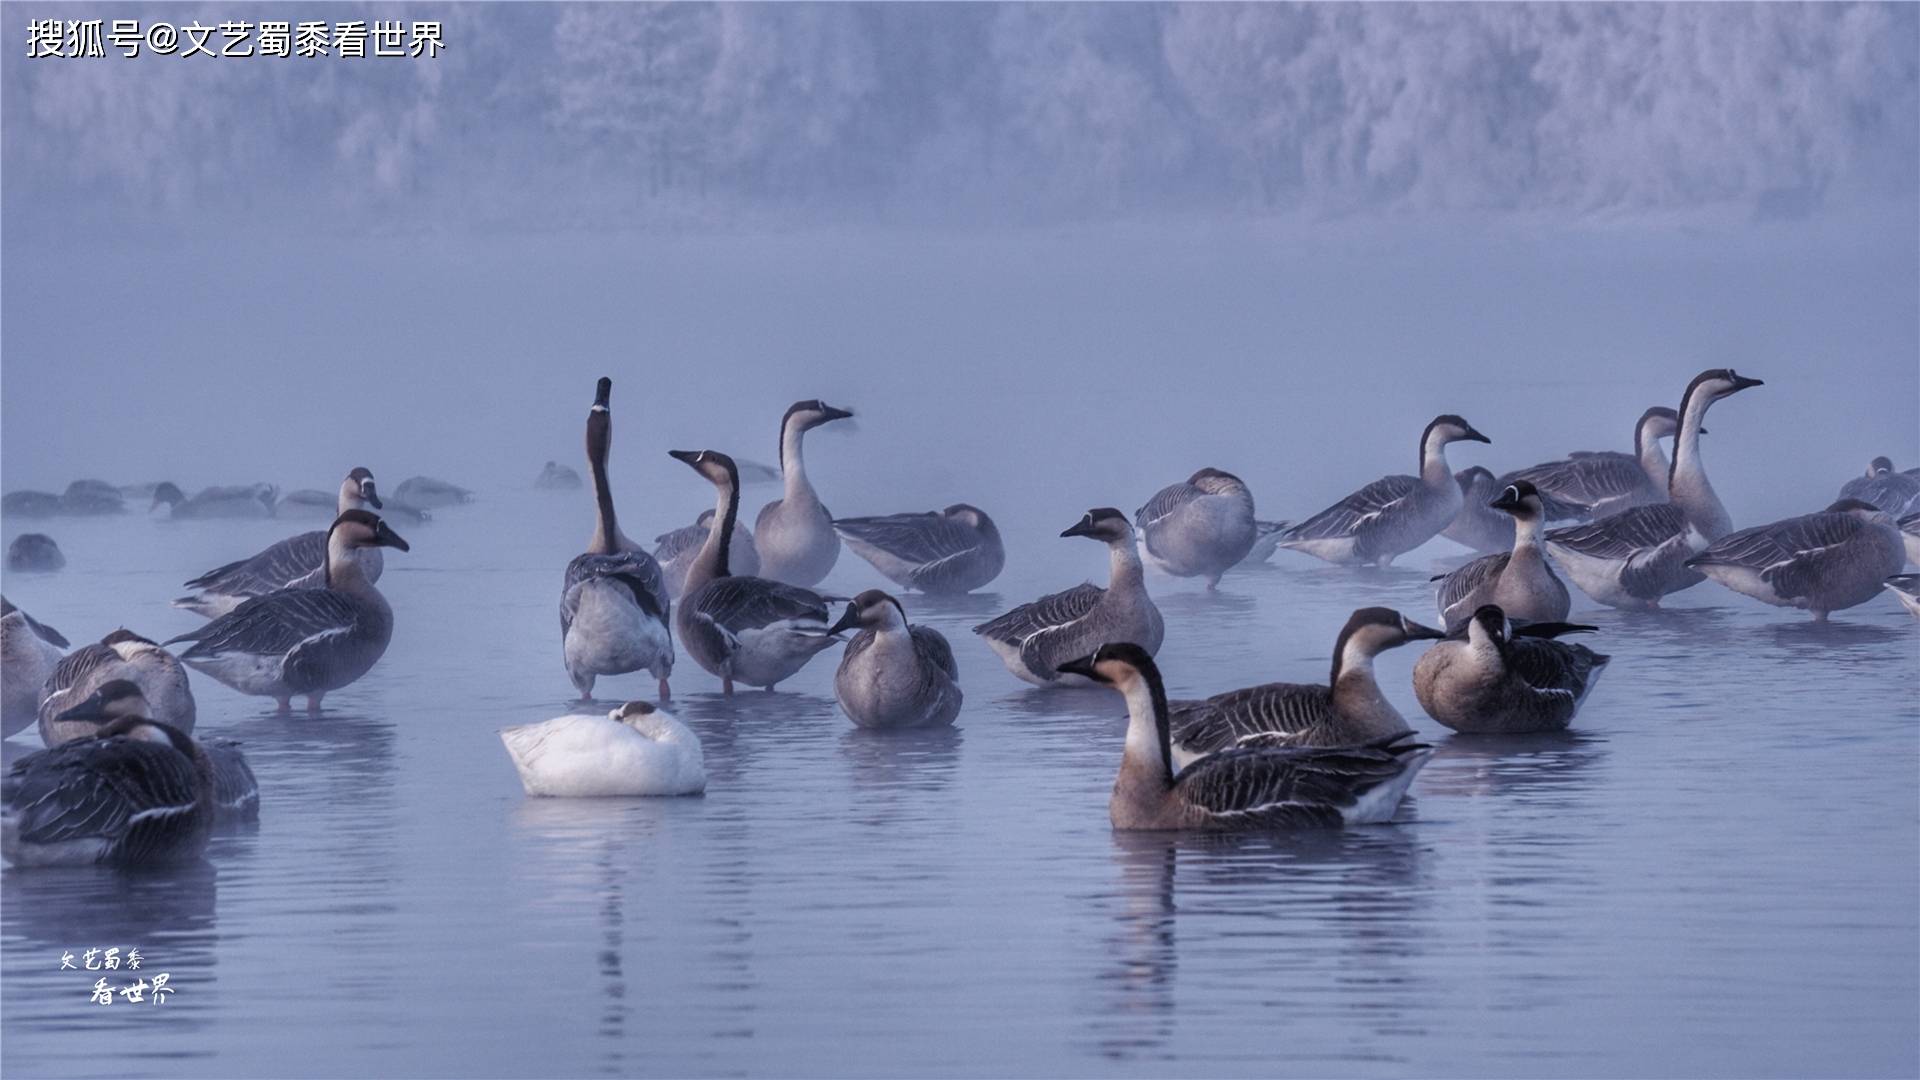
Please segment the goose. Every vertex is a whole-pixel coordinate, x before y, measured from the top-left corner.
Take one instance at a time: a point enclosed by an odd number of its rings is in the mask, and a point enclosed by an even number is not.
[[[90,734],[19,759],[0,785],[5,820],[0,826],[0,853],[14,866],[155,862],[199,857],[215,817],[215,768],[207,752],[184,731],[145,716],[140,687],[126,680],[113,680],[60,716],[60,723],[89,726]]]
[[[1920,566],[1920,511],[1899,517],[1896,523],[1901,532],[1907,561]]]
[[[1631,507],[1592,522],[1547,532],[1544,538],[1548,551],[1575,585],[1597,602],[1622,609],[1657,610],[1663,596],[1699,584],[1703,575],[1684,565],[1686,559],[1732,530],[1730,519],[1707,477],[1698,447],[1703,418],[1713,402],[1764,382],[1740,375],[1730,369],[1710,369],[1696,376],[1687,386],[1679,410],[1680,424],[1669,474],[1669,502]]]
[[[273,516],[279,490],[272,485],[263,483],[247,485],[209,487],[188,498],[180,488],[170,482],[163,482],[155,489],[154,506],[168,505],[170,517],[177,520],[227,518],[264,518]]]
[[[61,513],[61,501],[59,495],[47,492],[28,490],[16,490],[5,494],[0,500],[0,513],[7,517],[40,519],[57,516]]]
[[[63,657],[40,687],[36,721],[43,744],[50,747],[91,733],[90,720],[71,725],[60,720],[61,715],[89,698],[108,682],[128,681],[141,689],[145,716],[190,734],[197,722],[197,705],[182,661],[155,642],[123,627],[106,634],[99,642],[82,646]]]
[[[825,578],[837,560],[840,544],[829,511],[823,506],[806,475],[803,454],[804,433],[824,424],[854,416],[851,411],[826,405],[818,399],[793,403],[782,419],[780,443],[780,467],[784,486],[783,497],[764,506],[756,519],[753,532],[765,577],[799,587],[811,587]]]
[[[840,640],[828,632],[826,600],[811,590],[762,577],[732,575],[727,542],[737,522],[739,491],[736,467],[729,456],[712,450],[692,451],[674,450],[669,456],[687,464],[716,487],[718,528],[712,529],[689,569],[675,625],[684,649],[701,667],[722,680],[724,694],[731,696],[735,681],[769,690],[804,666],[813,656]]]
[[[707,782],[702,746],[697,735],[672,715],[645,701],[630,701],[604,714],[569,714],[539,723],[503,728],[499,734],[529,796],[562,797],[673,796],[702,794]]]
[[[684,594],[687,573],[706,540],[714,515],[712,508],[701,511],[695,523],[657,536],[653,556],[660,565],[670,596],[676,599]],[[729,565],[734,572],[746,576],[759,576],[760,559],[750,531],[736,521],[729,550]]]
[[[1174,772],[1168,707],[1161,676],[1148,651],[1130,642],[1103,644],[1094,654],[1061,665],[1063,673],[1117,689],[1127,700],[1129,717],[1125,748],[1109,805],[1111,825],[1118,830],[1194,830],[1243,831],[1374,823],[1389,821],[1411,782],[1433,751],[1398,734],[1364,745],[1338,748],[1248,747],[1228,749],[1199,759]]]
[[[1208,591],[1216,590],[1222,574],[1245,558],[1257,538],[1253,497],[1244,482],[1232,474],[1212,467],[1200,469],[1186,481],[1163,488],[1135,513],[1135,527],[1147,563],[1172,577],[1206,577]]]
[[[983,510],[963,502],[939,511],[834,519],[834,528],[851,549],[896,585],[930,594],[960,595],[982,587],[994,580],[1004,567],[1005,551],[997,526]]]
[[[1444,447],[1455,441],[1491,442],[1457,414],[1437,416],[1424,430],[1420,442],[1420,475],[1391,475],[1375,481],[1283,533],[1278,545],[1337,563],[1390,565],[1394,558],[1425,543],[1452,521],[1463,501],[1460,488],[1447,464]]]
[[[1086,537],[1104,542],[1109,548],[1109,585],[1104,589],[1088,582],[1026,603],[973,628],[1000,657],[1013,675],[1038,687],[1090,685],[1082,675],[1060,672],[1060,665],[1091,652],[1109,641],[1132,641],[1151,653],[1157,652],[1164,638],[1164,621],[1145,588],[1143,568],[1127,518],[1113,507],[1091,509],[1079,522],[1061,533],[1061,537]]]
[[[317,489],[297,489],[282,496],[276,504],[274,516],[278,518],[289,519],[302,517],[323,518],[329,522],[338,514],[336,495]]]
[[[586,448],[596,502],[596,523],[587,550],[567,564],[559,608],[564,666],[583,703],[591,700],[596,677],[647,669],[657,680],[661,700],[670,697],[669,679],[674,661],[670,602],[660,565],[624,535],[618,525],[607,469],[612,427],[610,408],[611,379],[598,379],[595,399],[586,421]]]
[[[536,488],[546,490],[578,490],[583,486],[580,475],[573,469],[549,459],[534,483]]]
[[[1570,611],[1570,595],[1542,554],[1539,542],[1541,527],[1546,515],[1544,499],[1531,481],[1520,479],[1506,486],[1489,507],[1511,515],[1515,523],[1515,538],[1511,552],[1483,556],[1447,574],[1437,576],[1436,598],[1442,624],[1450,631],[1459,629],[1481,605],[1497,604],[1512,618],[1535,622],[1563,621]]]
[[[290,713],[293,694],[307,695],[309,714],[318,715],[323,694],[354,682],[372,668],[386,650],[393,628],[392,612],[386,600],[361,571],[351,552],[376,545],[410,551],[409,545],[378,516],[365,510],[347,510],[337,518],[327,536],[327,567],[322,586],[284,589],[246,600],[227,614],[166,643],[193,642],[179,659],[241,693],[275,698],[282,714]]]
[[[1516,629],[1496,604],[1477,608],[1465,627],[1429,649],[1416,664],[1414,674],[1415,696],[1432,719],[1463,733],[1511,734],[1562,730],[1569,725],[1610,659],[1582,645],[1551,640],[1557,635],[1596,628],[1577,624],[1543,623]]]
[[[1863,500],[1843,497],[1819,513],[1803,515],[1727,534],[1684,563],[1728,588],[1775,606],[1811,610],[1816,621],[1825,621],[1831,612],[1862,604],[1878,594],[1886,578],[1901,571],[1906,555],[1900,531],[1888,513]]]
[[[117,487],[100,480],[84,479],[72,482],[61,495],[61,511],[70,516],[95,516],[125,513],[124,499]]]
[[[1410,734],[1412,729],[1383,693],[1374,677],[1373,660],[1380,653],[1415,640],[1439,640],[1445,632],[1415,622],[1386,607],[1368,607],[1354,611],[1335,641],[1329,684],[1270,683],[1226,692],[1199,701],[1173,701],[1171,708],[1173,764],[1177,769],[1206,754],[1241,746],[1342,747],[1360,745]]]
[[[276,543],[250,557],[223,565],[184,583],[199,592],[173,600],[171,605],[210,618],[230,612],[249,598],[288,588],[321,587],[324,583],[328,529],[307,531]],[[372,472],[362,466],[349,471],[335,497],[334,517],[349,510],[381,509],[382,504]],[[355,548],[351,556],[368,582],[377,582],[384,569],[384,556],[378,547]]]
[[[1870,504],[1896,516],[1920,510],[1920,476],[1894,470],[1892,461],[1883,455],[1871,460],[1865,475],[1848,480],[1840,489],[1839,499],[1854,499]]]
[[[1278,548],[1282,533],[1291,526],[1290,522],[1280,522],[1256,519],[1254,523],[1255,531],[1255,539],[1246,556],[1241,559],[1238,565],[1249,566],[1266,563]]]
[[[903,728],[951,724],[960,711],[963,695],[959,685],[957,665],[946,637],[932,627],[909,624],[903,607],[896,598],[880,590],[867,590],[853,598],[842,617],[828,632],[858,631],[846,646],[835,676],[835,697],[854,724],[864,728]]]
[[[1679,420],[1676,410],[1658,405],[1645,411],[1634,426],[1634,453],[1580,451],[1560,460],[1542,463],[1508,473],[1497,480],[1497,486],[1502,489],[1522,479],[1531,482],[1540,494],[1548,522],[1567,519],[1589,520],[1605,516],[1633,506],[1666,502],[1670,463],[1659,446],[1659,440],[1677,436]]]
[[[1480,466],[1474,466],[1454,474],[1462,495],[1462,504],[1452,520],[1442,531],[1442,536],[1472,550],[1487,553],[1499,553],[1512,549],[1514,537],[1514,520],[1509,516],[1491,508],[1490,504],[1497,499],[1503,487],[1490,470]]]
[[[394,491],[394,497],[397,502],[411,507],[428,510],[471,502],[473,493],[469,490],[449,482],[423,476],[413,476],[402,481]]]
[[[1914,618],[1920,618],[1920,574],[1896,574],[1888,577],[1883,584],[1885,588],[1894,593],[1900,602]]]
[[[0,595],[0,738],[10,737],[35,723],[44,687],[69,646],[68,640],[57,631],[40,623]]]
[[[52,537],[41,533],[22,533],[7,548],[7,569],[16,572],[54,572],[66,566],[66,558]]]

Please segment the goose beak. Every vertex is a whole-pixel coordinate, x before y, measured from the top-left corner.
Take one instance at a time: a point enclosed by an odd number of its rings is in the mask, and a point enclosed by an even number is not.
[[[1519,500],[1510,500],[1504,494],[1488,503],[1489,508],[1511,512],[1521,510],[1523,503]]]
[[[1408,640],[1439,640],[1444,639],[1448,636],[1445,631],[1402,617],[1403,627]]]
[[[384,546],[393,547],[405,552],[410,551],[410,546],[406,540],[400,536],[382,521],[376,532],[376,546]]]
[[[1091,526],[1088,521],[1084,520],[1065,530],[1060,534],[1061,538],[1093,535]]]
[[[859,625],[859,613],[856,605],[849,603],[839,619],[827,632],[830,637],[854,628]]]
[[[690,466],[695,465],[699,455],[699,451],[677,450],[669,450],[669,456]]]
[[[59,721],[85,721],[99,723],[108,720],[103,694],[97,692],[81,703],[61,713],[55,718]]]
[[[1763,380],[1746,377],[1735,374],[1733,378],[1733,386],[1729,393],[1743,390],[1747,388],[1765,385]]]
[[[824,411],[826,421],[846,419],[854,417],[854,412],[850,410],[827,406]]]
[[[1094,666],[1094,657],[1091,655],[1059,665],[1057,671],[1062,674],[1073,674],[1082,676],[1096,682],[1104,682],[1097,673]]]
[[[1469,426],[1463,436],[1463,440],[1490,444],[1491,440],[1476,429]]]
[[[378,495],[375,482],[371,479],[363,481],[360,485],[362,497],[377,509],[383,508],[383,504]]]

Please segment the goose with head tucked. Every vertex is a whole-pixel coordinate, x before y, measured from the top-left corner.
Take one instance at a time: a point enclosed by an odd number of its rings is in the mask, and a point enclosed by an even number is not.
[[[570,714],[539,723],[504,728],[499,733],[528,795],[559,797],[619,797],[695,795],[704,792],[707,780],[700,738],[670,714],[645,701],[630,701],[604,714]]]
[[[37,714],[38,730],[44,744],[50,747],[92,733],[90,718],[69,725],[59,717],[90,697],[109,681],[129,681],[141,689],[145,716],[191,734],[197,723],[197,706],[183,662],[162,646],[124,627],[106,634],[99,642],[84,645],[62,658],[41,686]]]
[[[1840,489],[1839,498],[1856,500],[1870,504],[1896,517],[1912,512],[1920,511],[1920,477],[1908,472],[1896,471],[1890,458],[1881,455],[1870,462],[1865,474],[1848,480]]]
[[[1900,574],[1889,576],[1883,584],[1887,590],[1893,593],[1905,609],[1916,618],[1920,620],[1920,574]]]
[[[1563,730],[1569,725],[1611,658],[1583,646],[1553,640],[1562,634],[1595,630],[1592,626],[1545,622],[1516,628],[1496,605],[1486,605],[1476,610],[1465,626],[1428,650],[1414,666],[1415,696],[1432,719],[1463,733],[1512,734]]]
[[[352,557],[355,549],[378,546],[409,550],[407,542],[370,511],[350,510],[338,516],[329,532],[327,567],[323,586],[284,589],[253,598],[201,627],[166,642],[192,642],[179,659],[243,694],[275,698],[282,713],[290,712],[292,695],[306,695],[309,713],[318,714],[323,696],[363,677],[383,655],[391,639],[393,620],[391,607]]]
[[[1462,504],[1452,520],[1442,531],[1442,536],[1470,549],[1485,553],[1500,553],[1512,548],[1514,537],[1514,521],[1510,516],[1491,508],[1491,503],[1497,499],[1504,485],[1499,484],[1491,471],[1481,466],[1474,466],[1454,474],[1462,495]]]
[[[675,450],[669,455],[691,467],[716,488],[716,524],[691,565],[674,623],[684,650],[704,669],[722,680],[723,692],[731,696],[734,682],[771,689],[840,639],[829,633],[827,601],[811,590],[762,577],[732,575],[728,543],[737,519],[739,498],[737,469],[729,456],[712,450],[692,451]]]
[[[1534,622],[1564,621],[1570,610],[1570,594],[1551,568],[1540,547],[1540,535],[1546,512],[1543,499],[1530,481],[1522,479],[1509,484],[1489,506],[1512,517],[1515,523],[1515,540],[1510,552],[1483,556],[1437,579],[1436,599],[1442,624],[1450,631],[1462,627],[1476,609],[1486,604],[1498,604],[1511,618]]]
[[[403,505],[428,510],[470,503],[473,498],[473,491],[447,481],[429,477],[416,475],[403,480],[394,491],[394,499]]]
[[[1431,755],[1431,749],[1399,734],[1362,745],[1336,748],[1259,746],[1233,748],[1210,754],[1175,771],[1168,704],[1160,674],[1147,651],[1130,642],[1104,644],[1094,654],[1061,665],[1066,673],[1119,691],[1127,700],[1129,720],[1122,759],[1109,804],[1111,825],[1120,830],[1252,831],[1381,823],[1390,820],[1417,772]]]
[[[835,695],[847,717],[862,728],[907,728],[950,724],[957,717],[963,701],[955,658],[945,636],[931,627],[910,624],[899,600],[879,590],[868,590],[854,597],[830,632],[857,631],[846,647],[835,675]]]
[[[896,584],[928,594],[957,595],[981,588],[995,579],[1004,567],[1005,551],[997,526],[985,512],[970,504],[954,504],[940,511],[835,519],[833,526],[850,548]]]
[[[1146,562],[1172,577],[1205,577],[1209,592],[1216,589],[1222,575],[1245,558],[1258,536],[1252,493],[1236,475],[1209,466],[1194,473],[1187,481],[1162,488],[1135,514],[1135,526]]]
[[[1853,607],[1877,596],[1886,578],[1900,571],[1906,558],[1900,531],[1888,513],[1863,500],[1843,498],[1819,513],[1803,515],[1726,534],[1685,563],[1735,591],[1775,606],[1800,608],[1812,612],[1816,621],[1825,621],[1830,612]]]
[[[278,499],[278,487],[265,483],[208,487],[188,498],[180,488],[169,482],[163,482],[156,487],[152,507],[168,506],[168,516],[175,520],[187,520],[273,517]]]
[[[1679,416],[1673,408],[1658,406],[1647,409],[1635,424],[1633,454],[1610,451],[1572,453],[1566,458],[1516,470],[1499,478],[1496,485],[1501,489],[1524,479],[1533,485],[1540,495],[1547,521],[1597,519],[1633,506],[1666,502],[1670,463],[1660,447],[1660,439],[1677,437]]]
[[[815,586],[828,575],[837,559],[839,543],[831,515],[822,504],[808,478],[804,464],[803,439],[806,432],[827,423],[852,417],[854,413],[816,400],[793,403],[782,419],[780,442],[780,464],[784,496],[766,505],[759,513],[753,531],[765,578],[803,587]]]
[[[1310,518],[1286,530],[1278,545],[1337,563],[1389,565],[1395,557],[1417,547],[1441,532],[1454,518],[1463,500],[1460,487],[1446,461],[1445,446],[1456,441],[1491,442],[1457,414],[1438,416],[1424,428],[1419,447],[1419,475],[1391,475],[1371,483]]]
[[[535,488],[543,490],[578,490],[583,486],[579,474],[571,468],[550,460],[545,465],[535,482]]]
[[[1151,654],[1157,652],[1164,638],[1164,619],[1145,588],[1143,567],[1127,517],[1115,508],[1091,509],[1079,522],[1061,533],[1061,537],[1085,537],[1105,543],[1109,552],[1109,583],[1106,589],[1088,582],[1026,603],[973,628],[1000,657],[1011,673],[1022,680],[1043,687],[1088,685],[1088,680],[1078,673],[1061,671],[1060,666],[1111,641],[1132,641]]]
[[[69,641],[56,630],[41,623],[0,596],[0,738],[8,737],[35,724],[44,687],[69,647]]]
[[[0,497],[0,513],[6,517],[18,519],[40,519],[58,516],[61,512],[61,497],[55,493],[33,490],[14,490]]]
[[[1704,581],[1700,572],[1685,565],[1687,559],[1732,530],[1731,520],[1706,475],[1699,444],[1704,416],[1713,402],[1764,383],[1727,369],[1710,369],[1695,377],[1688,385],[1679,408],[1680,424],[1669,474],[1669,502],[1632,507],[1585,524],[1549,531],[1544,537],[1547,550],[1574,584],[1596,601],[1619,609],[1656,610],[1664,596]]]
[[[607,474],[612,428],[610,405],[611,379],[599,378],[586,423],[586,449],[596,502],[596,524],[586,552],[574,558],[566,567],[559,610],[565,668],[583,702],[591,700],[596,677],[647,669],[656,679],[661,700],[670,697],[669,679],[674,659],[671,625],[671,602],[659,563],[625,536],[619,527]]]
[[[66,559],[53,538],[43,533],[22,533],[7,546],[6,569],[16,572],[47,573],[57,571],[66,565]]]
[[[184,584],[198,592],[175,599],[171,605],[210,618],[225,614],[249,598],[288,588],[321,587],[326,572],[328,528],[301,533],[276,543],[251,556],[214,569]],[[373,511],[383,508],[372,472],[364,467],[356,467],[347,474],[334,498],[333,517],[351,510]],[[377,582],[384,569],[384,556],[378,547],[358,548],[351,554],[368,582]]]
[[[710,508],[701,512],[695,523],[657,536],[653,556],[659,564],[670,596],[676,599],[684,594],[686,577],[695,558],[704,545],[715,513]],[[760,560],[750,532],[736,520],[729,552],[729,565],[732,572],[746,576],[759,576]]]
[[[184,669],[159,647],[124,630],[106,636],[109,643],[136,642],[167,661],[163,671],[176,677],[178,683],[154,676],[154,666],[135,654],[132,662],[105,665],[85,673],[78,681],[84,689],[76,693],[63,672],[49,678],[49,686],[59,686],[49,695],[50,708],[41,714],[40,733],[44,744],[50,748],[93,737],[101,723],[124,718],[157,720],[156,712],[182,712],[177,697],[185,692]],[[214,791],[214,813],[217,820],[250,820],[258,816],[259,785],[237,741],[216,738],[197,740],[212,764]],[[189,694],[182,724],[166,724],[170,728],[190,735],[194,720]],[[162,696],[172,700],[167,709],[155,709],[149,687],[155,687]]]

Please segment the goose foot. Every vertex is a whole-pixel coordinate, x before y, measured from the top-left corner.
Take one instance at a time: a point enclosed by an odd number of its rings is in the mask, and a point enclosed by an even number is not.
[[[292,711],[291,696],[286,697],[277,698],[277,709],[276,711],[278,715],[291,715]]]

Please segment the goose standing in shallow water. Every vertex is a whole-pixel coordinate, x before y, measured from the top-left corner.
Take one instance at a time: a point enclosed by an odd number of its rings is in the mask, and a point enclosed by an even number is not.
[[[248,558],[223,565],[184,584],[199,592],[173,600],[171,605],[210,618],[229,612],[247,599],[287,588],[322,586],[325,574],[328,529],[311,530],[278,542]],[[346,475],[335,498],[334,517],[349,510],[381,509],[382,504],[372,472],[357,466]],[[384,569],[384,557],[379,547],[358,549],[352,554],[367,582],[377,582]]]
[[[669,455],[688,465],[714,485],[717,494],[716,523],[689,570],[675,625],[684,649],[705,670],[722,679],[723,692],[731,696],[736,681],[770,690],[804,666],[813,656],[840,640],[828,632],[826,600],[810,590],[761,577],[731,575],[727,538],[737,521],[739,497],[737,470],[730,457],[716,451],[675,451]]]
[[[1209,591],[1215,590],[1223,573],[1246,558],[1257,537],[1253,498],[1247,486],[1234,474],[1210,467],[1195,472],[1187,481],[1163,488],[1135,513],[1135,526],[1147,562],[1163,572],[1175,577],[1205,577]]]
[[[241,693],[275,698],[282,713],[290,712],[292,695],[306,694],[309,714],[318,714],[323,694],[357,681],[381,658],[390,642],[393,624],[391,607],[352,558],[355,549],[380,545],[409,551],[408,543],[370,511],[350,510],[340,515],[329,532],[327,568],[323,586],[285,589],[253,598],[198,629],[166,642],[193,642],[180,659]]]
[[[1920,574],[1901,574],[1888,577],[1883,584],[1888,591],[1893,592],[1904,608],[1916,618],[1920,620]]]
[[[1005,550],[998,529],[986,512],[967,504],[954,504],[941,511],[836,519],[833,526],[850,548],[897,585],[930,594],[960,595],[991,583],[1004,567]]]
[[[1513,734],[1562,730],[1569,725],[1610,659],[1584,646],[1551,640],[1556,635],[1596,628],[1562,623],[1537,624],[1516,630],[1497,606],[1485,605],[1475,612],[1464,629],[1428,650],[1415,665],[1414,686],[1417,699],[1432,719],[1463,733]]]
[[[845,714],[862,728],[900,728],[951,724],[959,713],[963,699],[955,660],[947,638],[931,627],[909,624],[899,600],[879,590],[867,590],[854,598],[830,633],[859,629],[847,645],[835,676],[835,695]]]
[[[707,783],[702,746],[696,734],[668,713],[644,701],[631,701],[605,714],[572,714],[539,723],[505,728],[499,733],[528,795],[563,797],[668,796],[701,794]]]
[[[1486,604],[1497,604],[1512,618],[1533,622],[1564,621],[1570,610],[1570,594],[1548,564],[1538,543],[1546,512],[1542,498],[1531,482],[1523,479],[1509,484],[1489,506],[1512,516],[1515,523],[1515,540],[1511,552],[1483,556],[1437,579],[1437,604],[1442,623],[1450,632],[1463,626],[1475,610]]]
[[[1820,513],[1804,515],[1727,534],[1685,563],[1733,590],[1775,606],[1800,608],[1811,611],[1816,621],[1825,621],[1829,613],[1862,604],[1879,593],[1885,579],[1901,570],[1906,556],[1900,532],[1890,515],[1872,504],[1851,498],[1839,500]]]
[[[51,747],[92,733],[91,721],[68,724],[58,718],[91,696],[109,681],[130,681],[142,691],[143,715],[190,734],[197,724],[197,707],[185,668],[177,657],[155,642],[122,627],[105,635],[99,642],[79,647],[60,660],[41,688],[37,715],[39,733],[44,745]]]
[[[1462,503],[1462,494],[1445,457],[1445,447],[1455,441],[1491,442],[1457,414],[1438,416],[1426,426],[1420,441],[1419,476],[1391,475],[1373,482],[1282,534],[1279,545],[1336,563],[1390,565],[1393,559],[1434,537],[1453,520]]]
[[[653,555],[660,566],[669,596],[676,599],[684,594],[686,577],[693,561],[705,543],[714,515],[713,509],[702,510],[694,524],[670,531],[655,538],[656,545]],[[760,560],[750,532],[736,521],[729,552],[729,567],[735,573],[746,576],[759,576]]]
[[[1511,549],[1514,537],[1514,522],[1511,517],[1491,508],[1490,504],[1499,496],[1503,486],[1497,482],[1492,471],[1480,466],[1473,466],[1454,475],[1462,494],[1462,505],[1451,522],[1442,531],[1442,536],[1475,551],[1497,554]]]
[[[1555,530],[1544,535],[1547,549],[1574,584],[1595,601],[1622,609],[1655,610],[1664,596],[1699,583],[1705,578],[1684,564],[1689,557],[1732,530],[1730,519],[1707,477],[1698,447],[1704,416],[1713,402],[1764,382],[1739,375],[1730,369],[1711,369],[1691,380],[1679,408],[1680,424],[1669,474],[1669,502],[1633,507],[1586,524]]]
[[[1160,674],[1148,652],[1131,643],[1112,643],[1089,656],[1061,665],[1064,672],[1117,689],[1128,700],[1129,720],[1123,757],[1110,801],[1110,819],[1114,829],[1243,831],[1385,822],[1392,817],[1411,781],[1433,752],[1401,735],[1346,748],[1244,747],[1211,754],[1174,772],[1168,706]]]
[[[0,596],[0,738],[9,737],[35,723],[44,687],[60,662],[70,642],[59,632],[42,624]]]
[[[1659,444],[1659,439],[1676,437],[1679,424],[1678,413],[1670,408],[1658,406],[1647,409],[1634,426],[1634,453],[1604,452],[1574,452],[1564,459],[1543,463],[1508,473],[1497,480],[1497,488],[1504,488],[1524,479],[1531,483],[1540,494],[1548,521],[1599,518],[1633,506],[1666,502],[1670,464]]]
[[[574,558],[566,568],[559,610],[565,667],[583,702],[591,700],[596,676],[627,673],[645,668],[658,680],[658,694],[663,701],[670,697],[669,679],[674,660],[670,601],[660,565],[624,535],[618,526],[607,470],[611,439],[610,378],[598,379],[595,398],[586,422],[586,448],[596,501],[596,525],[586,552]]]
[[[1142,564],[1128,519],[1114,508],[1095,508],[1060,536],[1082,536],[1104,542],[1109,548],[1110,576],[1107,588],[1085,583],[1022,605],[973,628],[1001,658],[1012,675],[1038,686],[1085,686],[1088,681],[1077,673],[1062,673],[1059,665],[1086,655],[1110,641],[1133,641],[1151,654],[1157,652],[1164,638],[1164,619],[1146,591]]]
[[[1891,460],[1883,455],[1872,459],[1864,476],[1858,476],[1846,482],[1840,490],[1839,499],[1855,499],[1872,505],[1896,517],[1920,510],[1920,476],[1895,471]]]
[[[753,531],[765,578],[809,588],[827,577],[837,559],[840,543],[830,514],[822,504],[807,477],[803,457],[803,437],[807,431],[833,421],[853,417],[853,412],[813,400],[794,403],[787,411],[781,424],[780,463],[784,488],[783,497],[766,505],[759,513]],[[736,465],[734,485],[738,485]]]

